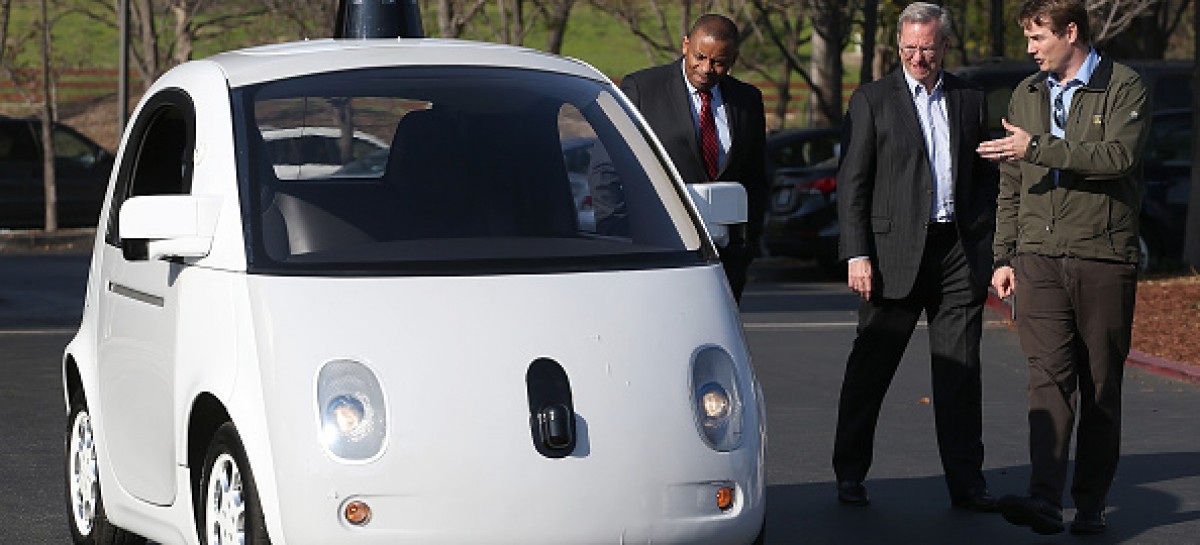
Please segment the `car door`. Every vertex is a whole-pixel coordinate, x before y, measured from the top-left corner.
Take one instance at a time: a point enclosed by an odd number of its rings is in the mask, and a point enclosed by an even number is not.
[[[44,223],[44,184],[42,178],[42,159],[33,130],[35,126],[29,120],[5,119],[0,121],[0,228],[25,228],[42,227]]]
[[[138,115],[121,160],[106,225],[100,301],[99,383],[106,445],[115,477],[128,492],[145,501],[162,506],[175,501],[175,435],[180,418],[175,411],[177,280],[184,265],[177,262],[144,259],[137,242],[120,239],[118,218],[121,205],[128,197],[159,194],[184,194],[190,192],[195,111],[184,93],[167,91],[151,99]]]

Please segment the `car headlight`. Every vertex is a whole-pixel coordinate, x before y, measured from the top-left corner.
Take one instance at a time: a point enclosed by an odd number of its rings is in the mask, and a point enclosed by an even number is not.
[[[740,446],[744,422],[742,403],[732,357],[724,350],[715,346],[707,346],[697,351],[693,359],[692,372],[692,385],[693,407],[698,428],[702,437],[709,446],[719,451],[734,450]]]
[[[339,359],[326,362],[319,371],[316,390],[316,407],[318,415],[321,443],[330,454],[337,458],[349,461],[368,461],[381,454],[387,438],[387,408],[382,389],[376,376],[366,365],[356,361]]]

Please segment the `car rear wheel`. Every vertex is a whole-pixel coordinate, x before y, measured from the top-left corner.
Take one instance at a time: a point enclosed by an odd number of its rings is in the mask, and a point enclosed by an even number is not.
[[[73,543],[80,545],[139,545],[145,542],[144,538],[115,527],[108,520],[105,514],[100,490],[99,469],[96,453],[96,447],[90,415],[82,392],[73,395],[65,438],[65,457],[67,506],[70,512],[70,527]]]
[[[199,509],[202,543],[206,545],[270,545],[255,484],[242,443],[232,423],[226,423],[218,429],[208,450],[205,460],[201,483],[202,503]]]

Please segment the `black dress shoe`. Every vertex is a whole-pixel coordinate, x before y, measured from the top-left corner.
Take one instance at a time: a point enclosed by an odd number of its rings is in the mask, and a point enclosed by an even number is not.
[[[989,492],[986,488],[970,490],[965,494],[953,497],[952,504],[954,507],[982,513],[997,512],[997,501]]]
[[[1086,535],[1092,535],[1101,534],[1105,532],[1107,528],[1106,520],[1103,511],[1078,511],[1070,527],[1071,534]]]
[[[1061,509],[1055,506],[1048,501],[1037,497],[1022,497],[1009,495],[1002,498],[997,502],[997,507],[1007,522],[1015,525],[1030,527],[1034,532],[1043,535],[1050,535],[1060,533],[1065,529],[1062,518]]]
[[[864,506],[869,504],[869,499],[865,487],[861,481],[850,480],[838,481],[837,489],[838,491],[838,500],[843,503],[851,505]]]

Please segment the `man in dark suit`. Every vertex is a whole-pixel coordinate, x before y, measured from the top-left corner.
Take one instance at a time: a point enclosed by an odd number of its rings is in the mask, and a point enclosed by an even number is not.
[[[922,311],[928,323],[932,365],[932,397],[939,450],[952,505],[976,511],[996,510],[981,470],[983,460],[980,361],[982,313],[990,278],[998,171],[973,152],[987,134],[985,93],[941,69],[950,33],[950,14],[939,6],[917,1],[900,13],[897,29],[902,69],[860,88],[851,96],[843,137],[843,154],[837,178],[841,257],[848,260],[848,286],[861,296],[857,336],[847,362],[841,393],[833,460],[840,502],[857,505],[870,503],[863,482],[872,461],[874,433],[883,400]]]
[[[765,118],[761,92],[757,88],[728,75],[738,56],[739,38],[737,24],[722,15],[707,14],[697,19],[689,33],[682,41],[682,59],[629,74],[622,79],[620,88],[643,115],[663,145],[685,183],[694,183],[724,180],[740,182],[746,188],[748,201],[748,233],[735,233],[726,247],[720,249],[721,260],[733,292],[739,301],[762,227],[768,189],[765,171]]]

